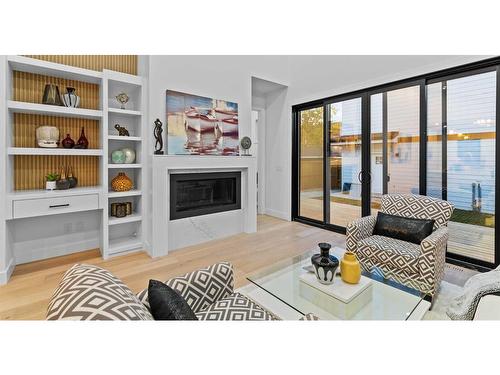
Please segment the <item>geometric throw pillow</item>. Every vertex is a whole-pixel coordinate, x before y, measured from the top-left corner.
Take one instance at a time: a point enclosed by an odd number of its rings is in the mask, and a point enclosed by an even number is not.
[[[65,273],[49,302],[46,320],[154,320],[147,309],[124,283],[108,271],[94,265],[76,264]]]
[[[154,280],[149,280],[148,296],[151,312],[155,320],[198,320],[196,316],[182,296],[177,292],[162,282]]]

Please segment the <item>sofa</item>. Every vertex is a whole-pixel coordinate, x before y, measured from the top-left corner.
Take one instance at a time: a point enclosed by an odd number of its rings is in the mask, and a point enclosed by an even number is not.
[[[147,288],[135,294],[119,279],[106,270],[95,265],[81,264],[76,264],[65,273],[49,302],[46,320],[154,320],[149,308]],[[165,283],[180,294],[184,298],[199,320],[223,320],[256,321],[279,320],[279,318],[244,295],[233,290],[234,284],[234,275],[233,266],[227,262],[221,262],[184,275],[167,280]],[[307,315],[303,320],[316,320],[315,316]]]
[[[433,232],[418,245],[401,240],[373,234],[377,216],[369,216],[358,219],[352,222],[347,226],[346,249],[356,254],[363,269],[420,291],[432,297],[436,294],[444,274],[445,257],[448,238],[448,224],[454,208],[452,204],[446,201],[424,196],[412,194],[389,194],[381,196],[381,212],[409,218],[428,219],[434,219]]]

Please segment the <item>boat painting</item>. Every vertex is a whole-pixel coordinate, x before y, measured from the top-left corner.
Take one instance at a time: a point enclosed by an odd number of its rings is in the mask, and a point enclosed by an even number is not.
[[[175,155],[239,155],[238,103],[232,102],[167,90],[166,95],[167,121],[167,148],[168,154]]]

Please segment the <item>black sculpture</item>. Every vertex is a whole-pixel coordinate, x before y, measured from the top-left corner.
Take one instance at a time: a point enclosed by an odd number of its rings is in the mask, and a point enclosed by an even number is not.
[[[154,154],[157,155],[162,155],[165,153],[162,151],[163,147],[163,139],[162,135],[163,131],[162,126],[162,122],[158,119],[156,119],[154,123],[155,124],[154,133],[155,141],[156,139],[155,145],[155,149]]]

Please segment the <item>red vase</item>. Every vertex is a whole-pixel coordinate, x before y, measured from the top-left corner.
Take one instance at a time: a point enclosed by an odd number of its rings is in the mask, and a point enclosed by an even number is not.
[[[75,145],[75,143],[73,139],[71,138],[69,132],[64,140],[63,138],[62,144],[63,148],[68,148],[66,149],[73,148]]]
[[[87,149],[89,145],[89,143],[85,135],[84,131],[84,127],[82,127],[80,138],[79,138],[75,147],[78,148],[83,149]]]

